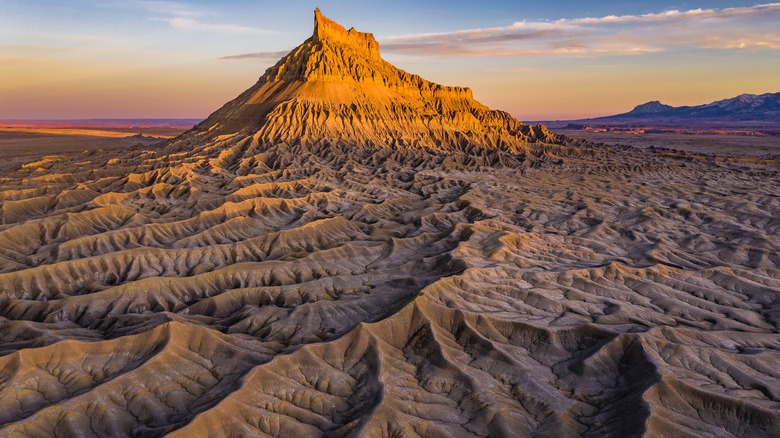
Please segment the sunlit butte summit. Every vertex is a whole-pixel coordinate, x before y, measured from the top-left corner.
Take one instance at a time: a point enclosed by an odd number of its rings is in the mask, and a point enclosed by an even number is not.
[[[268,69],[256,84],[212,114],[193,129],[205,135],[224,135],[252,133],[254,141],[273,143],[332,144],[358,144],[375,146],[422,147],[438,150],[447,150],[467,144],[477,147],[518,151],[537,141],[566,142],[546,131],[544,127],[523,125],[506,112],[494,111],[474,100],[470,88],[444,86],[399,69],[381,58],[379,45],[372,34],[346,28],[326,17],[316,8],[314,15],[314,30],[312,36]]]
[[[382,48],[383,56],[399,67],[444,85],[468,84],[480,102],[505,111],[522,120],[572,119],[622,113],[643,102],[658,100],[673,105],[696,105],[746,93],[760,94],[779,90],[780,38],[776,24],[780,18],[780,4],[731,1],[677,3],[563,2],[384,2],[345,2],[327,5],[327,15],[361,29],[371,29]],[[0,19],[0,119],[147,118],[202,118],[223,102],[231,99],[256,80],[258,75],[310,33],[308,16],[317,4],[307,1],[290,4],[261,1],[207,2],[141,1],[119,2],[27,2],[5,1]]]

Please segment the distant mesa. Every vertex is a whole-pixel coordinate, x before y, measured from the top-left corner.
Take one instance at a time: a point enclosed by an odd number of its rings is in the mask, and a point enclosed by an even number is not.
[[[627,114],[656,114],[673,109],[673,107],[668,105],[663,104],[659,101],[653,101],[637,106]]]
[[[314,14],[314,34],[266,71],[256,84],[212,114],[187,134],[212,136],[230,134],[252,135],[258,142],[311,144],[323,141],[371,146],[416,147],[447,150],[465,145],[518,151],[535,142],[559,143],[567,141],[565,137],[555,135],[542,126],[530,126],[523,124],[505,112],[492,110],[474,100],[470,89],[436,84],[397,68],[380,58],[380,46],[372,34],[345,28],[326,17],[317,9]]]

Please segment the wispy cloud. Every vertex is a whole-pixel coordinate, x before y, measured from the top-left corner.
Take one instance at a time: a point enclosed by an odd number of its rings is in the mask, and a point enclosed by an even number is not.
[[[381,39],[382,51],[415,56],[492,56],[496,57],[566,55],[636,55],[659,52],[677,48],[717,49],[722,50],[757,49],[780,49],[780,28],[777,24],[780,17],[780,3],[768,3],[747,7],[712,9],[674,10],[638,15],[587,17],[549,21],[521,21],[508,26],[474,29],[443,33],[391,36]]]
[[[234,24],[222,24],[201,22],[197,20],[188,18],[176,17],[175,18],[165,19],[163,21],[167,22],[171,27],[179,30],[211,32],[233,34],[258,34],[265,35],[275,33],[270,30]]]
[[[256,34],[265,35],[275,33],[271,30],[231,23],[218,23],[207,21],[203,18],[215,15],[215,13],[184,2],[160,0],[140,0],[116,5],[122,7],[129,7],[146,12],[149,20],[167,23],[170,27],[176,30],[230,34]]]
[[[133,3],[129,3],[129,4],[153,14],[158,15],[181,17],[196,17],[204,15],[205,11],[185,3],[173,1],[164,1],[143,0]]]
[[[225,56],[218,58],[224,60],[262,60],[275,61],[289,53],[289,49],[285,51],[280,51],[258,52],[239,54]]]
[[[699,20],[707,18],[724,19],[728,19],[739,18],[749,16],[758,16],[768,13],[777,13],[780,8],[780,3],[767,3],[749,7],[740,7],[717,9],[695,9],[686,11],[672,10],[656,13],[651,13],[639,15],[630,15],[616,16],[612,15],[598,18],[587,18],[563,19],[555,21],[555,23],[562,24],[602,24],[656,22]]]
[[[489,73],[506,73],[519,74],[538,73],[542,71],[541,69],[530,67],[495,67],[491,68],[486,68],[482,70]]]

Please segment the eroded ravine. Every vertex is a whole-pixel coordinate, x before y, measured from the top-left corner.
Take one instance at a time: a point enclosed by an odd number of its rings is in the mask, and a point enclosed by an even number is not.
[[[528,436],[770,436],[780,434],[780,304],[780,174],[776,160],[756,160],[748,165],[719,159],[576,143],[475,105],[465,89],[437,88],[384,62],[370,43],[366,53],[350,51],[349,44],[374,40],[320,20],[339,37],[321,33],[285,58],[253,88],[190,132],[159,146],[64,156],[40,170],[31,165],[2,175],[0,186],[0,436]],[[350,77],[346,101],[382,85],[404,99],[355,107],[333,101],[332,74]],[[343,117],[328,104],[359,119],[383,106],[382,118],[336,139]],[[447,128],[422,130],[432,116],[409,117],[440,98]],[[336,56],[362,59],[353,70],[327,59]],[[298,106],[288,102],[303,78],[307,90]],[[301,128],[300,138],[289,139],[283,123]],[[327,104],[310,105],[316,91]]]

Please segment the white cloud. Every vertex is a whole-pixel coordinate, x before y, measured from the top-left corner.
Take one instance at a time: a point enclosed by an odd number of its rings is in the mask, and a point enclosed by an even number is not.
[[[178,30],[230,34],[255,34],[265,35],[275,33],[271,30],[231,23],[217,23],[204,21],[203,17],[218,15],[216,11],[210,11],[184,2],[161,0],[140,0],[132,2],[125,2],[114,4],[118,7],[127,7],[143,11],[149,15],[149,20],[167,23],[171,27]]]
[[[234,34],[272,34],[273,32],[269,30],[258,28],[234,24],[225,24],[205,23],[189,18],[176,17],[163,20],[175,29],[191,31],[199,31]]]
[[[392,36],[381,39],[383,51],[410,55],[482,56],[604,55],[608,54],[633,55],[658,52],[678,48],[718,49],[722,50],[759,49],[780,49],[780,3],[767,3],[748,7],[710,9],[674,10],[637,15],[572,18],[553,21],[520,21],[508,26],[464,30],[455,32]]]
[[[224,60],[253,60],[276,61],[286,55],[290,53],[290,50],[283,51],[277,51],[259,52],[245,53],[233,55],[229,55],[218,58]]]
[[[158,15],[164,15],[180,17],[196,17],[204,15],[205,11],[184,3],[173,1],[163,1],[150,0],[146,1],[139,1],[135,3],[135,6],[150,13]]]

